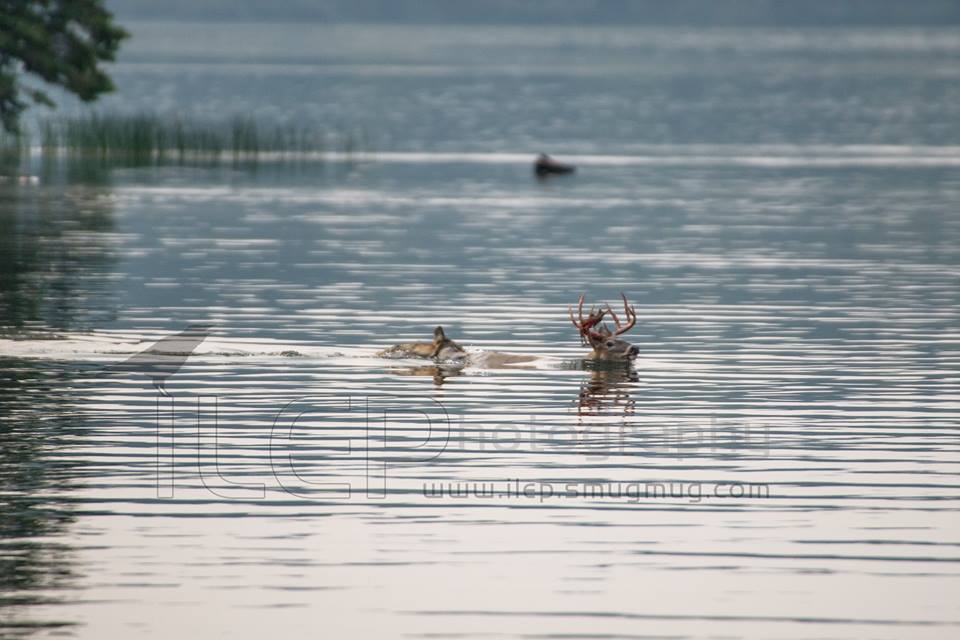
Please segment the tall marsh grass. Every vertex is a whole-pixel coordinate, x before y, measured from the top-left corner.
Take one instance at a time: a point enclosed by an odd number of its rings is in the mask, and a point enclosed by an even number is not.
[[[29,157],[30,150],[29,137],[23,133],[10,133],[0,128],[0,176],[6,176],[18,173],[21,165],[26,158]]]
[[[365,149],[364,134],[351,131],[334,133],[298,125],[265,125],[249,117],[237,116],[220,121],[204,121],[175,116],[161,116],[153,114],[130,115],[90,113],[86,115],[45,120],[38,125],[39,150],[45,158],[60,157],[97,160],[105,164],[136,166],[159,164],[205,164],[229,161],[236,163],[256,162],[268,157],[288,161],[323,159],[324,154],[352,155]],[[26,136],[0,136],[0,163],[8,156],[29,153],[30,145],[24,141]]]

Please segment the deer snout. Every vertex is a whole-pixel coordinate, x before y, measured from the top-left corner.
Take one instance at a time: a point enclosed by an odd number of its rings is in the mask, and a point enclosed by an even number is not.
[[[636,345],[631,345],[628,350],[627,353],[628,358],[634,358],[638,356],[639,354],[639,349]]]

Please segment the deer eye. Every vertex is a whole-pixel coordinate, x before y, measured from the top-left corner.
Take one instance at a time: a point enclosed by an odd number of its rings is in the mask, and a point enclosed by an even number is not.
[[[611,348],[613,347],[615,343],[612,341],[607,341],[605,345],[607,348]]]

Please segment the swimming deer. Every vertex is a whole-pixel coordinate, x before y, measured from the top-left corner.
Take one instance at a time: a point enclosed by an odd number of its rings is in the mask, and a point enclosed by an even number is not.
[[[639,348],[617,337],[635,327],[636,313],[621,292],[624,305],[625,323],[621,323],[620,319],[609,305],[596,311],[591,309],[587,317],[583,316],[584,295],[580,296],[578,306],[579,321],[574,318],[572,308],[568,309],[570,319],[577,328],[583,343],[591,346],[590,359],[609,362],[629,362],[639,354]],[[528,363],[538,360],[539,356],[502,353],[492,351],[469,353],[458,344],[446,336],[441,326],[434,328],[434,341],[427,343],[402,343],[381,351],[377,355],[381,357],[398,358],[416,357],[433,359],[438,362],[458,365],[469,364],[486,368],[495,368]],[[602,323],[608,315],[616,325],[612,330]]]
[[[584,294],[579,297],[578,312],[579,321],[574,318],[572,308],[568,308],[569,319],[579,331],[582,342],[592,348],[591,358],[595,360],[616,361],[630,361],[638,355],[640,349],[617,337],[633,328],[636,323],[636,312],[629,304],[625,295],[621,293],[623,301],[626,324],[622,324],[617,315],[609,305],[596,311],[591,308],[586,320],[583,315]],[[601,323],[608,313],[615,323],[615,329],[611,330]]]
[[[390,357],[394,358],[411,357],[432,358],[439,361],[461,360],[467,357],[467,352],[458,344],[445,336],[442,326],[437,326],[434,330],[434,340],[429,343],[402,343],[381,351],[377,355],[381,357]]]

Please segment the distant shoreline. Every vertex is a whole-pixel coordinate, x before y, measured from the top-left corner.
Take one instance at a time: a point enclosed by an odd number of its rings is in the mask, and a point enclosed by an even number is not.
[[[384,24],[523,25],[738,26],[822,27],[829,26],[960,26],[960,4],[950,0],[830,0],[786,3],[782,0],[675,0],[669,3],[656,0],[543,0],[533,3],[510,0],[484,0],[473,3],[456,3],[445,0],[369,0],[359,4],[350,0],[251,0],[240,4],[232,0],[206,0],[203,4],[190,0],[170,0],[162,4],[149,0],[108,0],[107,5],[121,23],[134,20],[167,21],[295,22]]]

